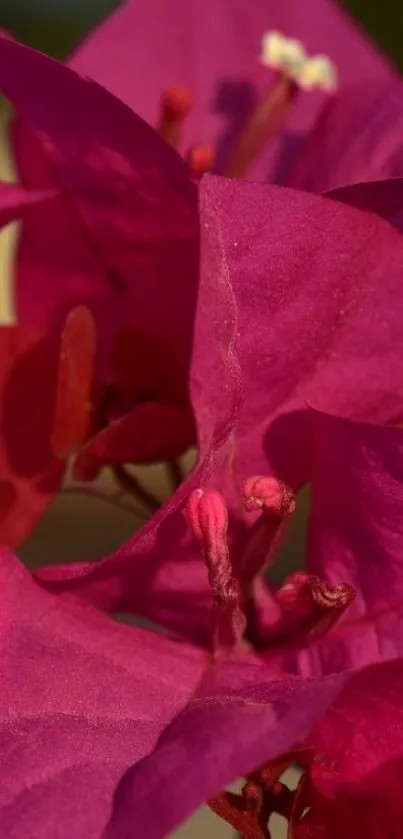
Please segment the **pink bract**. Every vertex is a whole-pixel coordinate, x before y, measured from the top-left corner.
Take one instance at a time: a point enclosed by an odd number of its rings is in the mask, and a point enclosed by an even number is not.
[[[248,7],[242,0],[223,0],[218,8],[213,0],[196,0],[191,5],[184,0],[177,0],[168,7],[162,0],[154,0],[145,7],[130,1],[112,15],[81,44],[70,60],[70,66],[105,86],[153,126],[157,124],[160,96],[166,88],[188,84],[192,92],[194,105],[183,127],[182,152],[196,144],[210,144],[217,149],[217,172],[223,173],[230,149],[255,103],[272,81],[271,73],[258,61],[262,38],[265,32],[274,30],[301,41],[309,53],[327,54],[336,63],[341,85],[377,78],[386,80],[394,78],[393,69],[374,45],[333,0],[311,0],[303,5],[297,0],[269,3],[259,0]],[[298,153],[326,99],[326,95],[302,94],[283,131],[264,151],[249,172],[253,180],[283,182],[288,168]]]

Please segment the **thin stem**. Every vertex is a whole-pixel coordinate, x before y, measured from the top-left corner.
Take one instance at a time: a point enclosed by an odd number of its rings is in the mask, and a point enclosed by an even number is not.
[[[105,489],[92,483],[82,482],[76,482],[62,488],[62,495],[76,494],[80,494],[100,500],[104,502],[109,503],[125,512],[129,512],[134,516],[140,516],[142,511],[135,508],[132,502],[124,501],[124,494],[121,490],[117,493],[109,492]]]
[[[172,483],[173,489],[176,490],[181,484],[183,480],[183,474],[181,466],[179,460],[174,459],[167,462],[167,471]]]
[[[129,473],[123,465],[117,464],[112,467],[112,472],[117,482],[125,492],[130,494],[137,499],[152,512],[156,512],[161,506],[160,501],[139,482],[133,474]]]

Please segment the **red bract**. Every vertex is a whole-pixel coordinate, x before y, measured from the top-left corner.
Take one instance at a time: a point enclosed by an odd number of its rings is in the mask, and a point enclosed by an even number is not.
[[[2,541],[7,544],[14,544],[22,540],[30,530],[38,517],[44,512],[59,484],[62,469],[60,464],[53,455],[50,444],[50,438],[57,369],[58,343],[53,337],[29,332],[16,326],[0,326],[0,391],[2,408],[0,442],[1,479],[0,486],[0,528]],[[16,185],[2,183],[0,189],[0,224],[5,225],[19,218],[27,219],[35,206],[49,202],[50,208],[56,199],[56,190],[30,191]]]
[[[31,189],[27,189],[17,184],[2,182],[0,184],[0,226],[5,226],[11,222],[22,218],[26,218],[30,211],[36,206],[53,199],[52,204],[54,207],[54,201],[58,191],[54,188],[40,190]]]
[[[402,684],[403,672],[401,662],[397,661],[356,675],[342,692],[308,740],[310,758],[307,767],[310,781],[301,792],[300,811],[291,836],[296,839],[308,836],[334,839],[341,835],[353,839],[381,839],[400,836],[402,809],[400,790],[403,752],[403,739],[401,735]],[[311,811],[302,815],[308,805]]]
[[[107,839],[129,839],[134,824],[154,839],[159,839],[198,803],[201,786],[211,807],[246,839],[270,839],[266,821],[276,812],[287,819],[289,839],[335,839],[341,835],[353,839],[385,839],[389,836],[398,837],[401,824],[400,784],[403,740],[394,725],[400,720],[402,666],[397,662],[369,668],[355,675],[308,682],[304,686],[297,680],[272,681],[267,691],[254,684],[251,672],[243,690],[238,688],[236,670],[227,663],[187,705],[160,738],[153,753],[128,772],[106,834]],[[326,696],[333,703],[307,739],[289,753],[283,750],[285,728],[291,734],[300,724],[299,712],[309,721],[315,701],[321,704]],[[284,770],[296,762],[302,764],[304,773],[295,793],[279,780]],[[236,775],[248,777],[242,794],[214,794],[226,777],[226,783]],[[340,789],[322,791],[323,780],[343,784]],[[226,674],[237,688],[224,695],[226,670]],[[158,797],[157,817],[150,819],[151,802]],[[271,736],[273,715],[277,717],[277,732]],[[385,711],[395,713],[390,720],[384,718]],[[187,757],[186,773],[182,764],[184,752]],[[366,772],[368,760],[376,769]],[[383,680],[390,688],[378,687]],[[164,771],[164,761],[169,767],[169,774]]]
[[[18,327],[4,325],[0,330],[0,392],[1,404],[0,443],[1,480],[0,499],[0,525],[1,539],[4,544],[17,544],[24,538],[50,502],[59,485],[64,465],[54,456],[50,444],[53,418],[59,346],[56,338],[29,333]]]
[[[65,67],[3,37],[0,41],[0,73],[3,90],[16,105],[20,116],[14,128],[16,155],[22,181],[28,188],[57,189],[57,196],[34,213],[27,214],[16,258],[16,306],[19,325],[47,332],[64,331],[53,442],[55,455],[66,457],[81,449],[75,472],[81,479],[97,473],[105,463],[145,462],[178,456],[194,441],[195,428],[187,390],[195,303],[197,294],[198,242],[197,192],[184,163],[141,120],[109,94]],[[83,320],[73,314],[74,334],[70,341],[64,324],[69,313],[79,306],[88,310]],[[24,193],[21,187],[8,187],[31,202],[38,192]],[[20,83],[24,75],[33,82],[30,90]],[[91,340],[85,338],[90,320]],[[22,120],[31,120],[32,130]]]

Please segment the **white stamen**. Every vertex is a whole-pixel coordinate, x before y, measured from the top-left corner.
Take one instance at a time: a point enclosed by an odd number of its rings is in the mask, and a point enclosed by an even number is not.
[[[332,61],[327,57],[323,55],[318,55],[307,59],[305,65],[302,70],[299,80],[299,85],[306,90],[311,90],[315,88],[319,88],[325,91],[331,92],[337,88],[337,73],[336,68]]]
[[[293,78],[299,73],[301,67],[305,64],[307,57],[302,43],[294,39],[287,38],[277,32],[269,32],[264,35],[262,42],[261,62],[270,68],[285,71]]]
[[[337,74],[336,67],[328,57],[324,55],[308,56],[301,42],[284,36],[278,32],[273,31],[265,33],[262,39],[262,45],[260,59],[263,64],[286,75],[304,90],[312,90],[316,88],[326,91],[333,91],[337,86]]]

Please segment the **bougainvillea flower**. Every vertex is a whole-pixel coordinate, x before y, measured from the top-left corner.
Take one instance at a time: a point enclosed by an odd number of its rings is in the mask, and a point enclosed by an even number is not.
[[[275,83],[272,72],[260,61],[262,43],[267,33],[282,33],[292,40],[294,52],[296,43],[310,55],[328,55],[337,69],[340,85],[376,78],[387,79],[395,75],[387,61],[336,4],[327,0],[311,0],[302,7],[299,0],[271,3],[259,0],[249,6],[240,0],[221,2],[219,9],[213,1],[188,3],[178,0],[168,9],[162,0],[155,0],[145,8],[130,1],[107,19],[77,50],[70,62],[73,68],[99,82],[125,102],[153,126],[160,126],[166,93],[175,92],[183,98],[184,85],[188,93],[187,107],[179,111],[181,137],[176,141],[183,154],[189,149],[208,147],[216,158],[216,172],[226,174],[229,161],[242,131],[258,103],[264,101]],[[283,124],[277,125],[276,132],[247,171],[253,180],[281,182],[301,143],[308,133],[328,94],[324,93],[302,93],[293,99],[292,108],[283,109]]]
[[[23,539],[46,508],[59,487],[64,465],[52,452],[51,439],[55,400],[59,346],[57,336],[32,333],[15,326],[0,327],[0,394],[1,398],[0,449],[1,476],[0,485],[0,525],[1,539],[4,544],[17,544]]]
[[[182,603],[194,616],[185,632],[200,631],[199,616],[192,600],[181,597],[185,590],[199,602],[206,603],[203,566],[197,552],[192,563],[189,553],[184,557],[189,574],[184,574],[176,549],[183,524],[180,517],[167,515],[205,480],[205,464],[217,463],[217,441],[227,440],[233,430],[238,482],[273,468],[294,490],[310,476],[309,415],[305,407],[306,399],[323,408],[347,415],[389,421],[399,416],[400,366],[391,362],[391,347],[398,358],[401,334],[398,312],[389,302],[400,289],[402,238],[384,221],[336,202],[290,191],[213,178],[201,187],[204,248],[193,349],[190,389],[197,423],[202,464],[180,490],[173,501],[157,515],[140,535],[101,565],[63,569],[55,573],[77,576],[76,589],[89,593],[107,608],[142,611],[170,626],[183,622]],[[27,86],[15,82],[9,67],[24,67],[32,80],[37,72],[44,91],[55,76],[73,87],[75,105],[97,88],[79,79],[72,71],[18,45],[3,40],[0,54],[7,65],[0,69],[10,97],[23,104],[38,130],[47,136],[46,148],[52,148],[58,167],[73,179],[76,169],[69,156],[69,133],[63,134],[45,104],[37,103],[34,88],[26,100]],[[232,392],[227,377],[238,379],[237,356],[244,382],[244,402],[237,426],[232,408],[238,401],[238,394],[223,409],[222,398]],[[193,313],[186,302],[197,295],[189,282],[181,314],[174,313],[186,336],[191,330]],[[222,350],[209,346],[209,335],[221,347],[224,340],[226,364],[199,362],[208,345],[210,358],[216,360]],[[80,180],[73,193],[85,204],[87,192]],[[138,576],[136,564],[146,552],[151,554]],[[238,318],[236,342],[232,331],[234,303]],[[89,201],[88,217],[98,219],[96,206]],[[164,322],[165,309],[152,316]]]
[[[306,736],[343,690],[347,691],[352,674],[349,670],[315,679],[276,673],[269,659],[242,648],[242,637],[234,638],[229,660],[222,658],[221,636],[215,633],[215,662],[195,645],[164,638],[143,630],[114,623],[90,607],[69,596],[46,593],[6,550],[0,556],[3,585],[3,676],[5,688],[0,706],[1,756],[5,779],[0,796],[0,827],[17,839],[39,835],[51,839],[57,827],[61,839],[74,833],[77,839],[125,839],[148,824],[147,836],[161,839],[202,800],[215,796],[223,785],[263,764],[284,763],[283,754],[305,742]],[[208,567],[214,598],[224,582],[223,569],[213,564]],[[220,619],[231,621],[225,600],[216,601]],[[375,670],[366,682],[378,684],[383,672]],[[220,813],[216,798],[211,805]],[[313,739],[307,742],[313,752]],[[235,592],[233,581],[228,590]],[[280,805],[276,798],[273,811]],[[158,795],[158,807],[152,806]]]
[[[294,677],[274,681],[269,666],[250,652],[234,650],[231,659],[211,662],[199,648],[134,627],[115,623],[90,607],[64,595],[57,596],[44,592],[7,549],[0,554],[3,600],[1,627],[3,687],[0,702],[1,756],[3,779],[0,795],[0,826],[2,834],[18,839],[72,837],[79,839],[124,838],[142,833],[147,805],[147,837],[163,837],[200,801],[213,794],[237,772],[243,773],[265,760],[273,759],[303,739],[349,680],[349,673],[312,681]]]
[[[92,312],[94,325],[86,315],[77,319],[82,333],[78,343],[77,320],[73,320],[72,341],[64,332],[63,345],[77,350],[83,346],[96,348],[94,386],[87,375],[87,399],[84,382],[71,375],[69,364],[60,370],[56,418],[53,440],[55,455],[64,457],[83,448],[75,466],[80,479],[94,476],[105,463],[146,462],[179,454],[195,437],[187,387],[195,303],[197,294],[198,244],[197,190],[184,163],[123,104],[95,84],[83,80],[72,70],[4,38],[0,42],[0,84],[20,115],[15,134],[17,157],[24,185],[39,188],[58,182],[63,191],[52,211],[40,208],[25,226],[16,261],[18,322],[46,330],[58,323],[60,332],[71,308],[84,303]],[[244,223],[244,193],[231,194],[236,187],[225,182],[214,200],[232,219],[222,227],[224,239],[229,234],[238,245],[227,250],[233,276],[243,271],[240,264],[255,232]],[[262,267],[268,259],[277,273],[286,253],[291,254],[286,237],[295,234],[284,230],[280,215],[267,240],[270,254],[260,250],[258,258]],[[242,423],[241,434],[260,421],[262,384],[259,379],[260,366],[253,364],[246,424]],[[247,258],[248,276],[237,278],[241,318],[247,310],[243,305],[252,266]],[[287,378],[281,370],[273,375],[279,387],[269,387],[274,412],[278,411],[280,380],[288,387]],[[307,265],[305,236],[299,242],[304,253],[301,266],[288,269],[299,284],[296,274]],[[312,223],[312,249],[316,254],[321,234],[318,223]],[[269,207],[257,193],[250,206],[255,214],[257,202],[268,218]],[[296,235],[300,236],[308,208],[301,205]],[[261,449],[256,462],[250,464],[252,473],[260,471]],[[316,281],[322,283],[329,266],[318,271]],[[372,274],[366,261],[357,271]],[[298,484],[296,476],[286,474],[287,483]],[[283,328],[277,318],[280,333],[274,344],[283,340]],[[352,295],[351,283],[340,294]],[[62,272],[59,268],[62,253],[66,254]],[[74,367],[82,373],[81,357]],[[247,311],[249,325],[256,315]],[[65,392],[66,387],[78,388],[76,393]],[[334,234],[329,221],[329,241]],[[336,297],[331,317],[336,317]],[[322,325],[329,315],[322,312]]]
[[[271,813],[279,813],[289,819],[291,839],[345,836],[377,839],[386,836],[387,817],[399,818],[398,795],[403,746],[400,730],[402,683],[402,600],[398,590],[403,541],[399,529],[402,494],[402,430],[343,420],[314,413],[316,467],[312,480],[313,505],[307,572],[289,577],[273,595],[273,603],[284,610],[276,628],[272,609],[271,634],[260,656],[275,677],[270,688],[280,696],[283,710],[288,716],[287,692],[298,686],[289,681],[290,670],[306,676],[304,699],[300,694],[302,714],[309,708],[309,690],[333,690],[335,680],[342,679],[343,689],[306,739],[295,738],[293,751],[287,754],[278,741],[275,756],[261,723],[262,706],[267,700],[250,682],[246,689],[253,704],[248,720],[236,721],[241,696],[232,694],[230,706],[217,693],[217,677],[213,674],[163,734],[152,753],[127,773],[106,836],[110,839],[127,839],[134,823],[139,831],[145,828],[154,796],[158,796],[158,820],[148,828],[148,836],[159,839],[203,799],[210,799],[211,808],[248,839],[268,839],[267,822]],[[216,533],[216,542],[206,533],[206,557],[211,582],[229,624],[233,624],[220,586],[228,584],[227,553],[221,546],[223,521],[214,492],[194,528],[196,535],[207,529],[208,521]],[[331,631],[324,631],[325,610],[331,617],[346,578],[355,584],[355,598]],[[279,780],[285,768],[295,762],[302,764],[305,772],[295,793]],[[248,507],[257,506],[268,494],[262,478],[248,485]],[[246,776],[248,781],[241,795],[216,791],[238,776]],[[309,606],[307,582],[318,586],[318,574],[325,573],[329,584],[321,588],[322,602],[314,597]],[[322,615],[315,624],[313,606],[322,605]],[[288,725],[295,726],[299,710],[294,707]],[[231,584],[227,590],[231,598],[239,596]],[[183,772],[183,754],[187,756],[187,772]],[[234,545],[228,556],[237,559]],[[230,681],[238,685],[235,670]],[[225,685],[220,690],[228,698]],[[162,767],[166,759],[169,773]]]
[[[159,839],[203,799],[209,799],[213,810],[248,839],[268,839],[267,820],[272,813],[279,813],[289,819],[291,839],[335,839],[339,836],[379,839],[388,836],[388,819],[392,819],[390,836],[398,835],[399,795],[403,750],[400,721],[402,697],[402,598],[399,594],[402,540],[399,528],[402,496],[402,430],[313,414],[317,434],[316,469],[312,480],[313,510],[304,585],[322,572],[333,585],[322,587],[323,602],[330,616],[340,597],[343,579],[355,583],[355,598],[337,624],[320,636],[324,624],[309,622],[307,591],[301,585],[303,573],[291,576],[273,595],[273,601],[283,608],[279,636],[274,620],[261,657],[275,676],[270,688],[282,695],[282,706],[287,714],[290,670],[306,676],[305,691],[333,689],[335,678],[347,683],[306,739],[294,739],[294,749],[288,755],[279,743],[275,757],[260,725],[262,694],[249,683],[247,692],[255,707],[247,721],[235,722],[240,697],[228,707],[224,699],[217,705],[217,680],[207,681],[163,734],[152,753],[127,773],[107,834],[108,839],[126,839],[134,822],[139,830],[145,829],[152,800],[158,795],[159,821],[149,827],[149,836]],[[211,549],[210,580],[223,583],[227,576],[225,550],[220,568],[215,565],[220,548],[221,520],[214,492],[204,519],[199,515],[195,533],[210,519],[216,529],[217,542],[206,540]],[[305,771],[296,792],[291,791],[279,780],[286,767],[297,761]],[[249,778],[241,795],[216,791],[238,776]],[[259,500],[259,488],[255,481],[252,499]],[[295,706],[289,724],[294,725],[298,716]],[[188,769],[183,773],[183,753],[187,755]],[[229,619],[221,591],[221,607]],[[166,759],[170,773],[160,767]],[[307,706],[300,696],[302,713]],[[230,682],[238,683],[235,671]],[[293,623],[293,611],[300,623]],[[236,559],[234,547],[229,556]]]
[[[210,477],[216,488],[220,487],[242,531],[248,519],[253,528],[254,516],[239,515],[242,486],[247,478],[273,472],[294,490],[311,478],[315,461],[307,400],[322,409],[374,421],[393,421],[400,415],[401,372],[397,357],[401,340],[399,313],[390,302],[399,296],[403,256],[403,239],[386,221],[334,201],[282,189],[211,177],[201,183],[202,256],[198,314],[190,387],[203,461],[208,447],[214,461],[214,440],[209,431],[221,399],[232,392],[227,380],[235,382],[244,395],[240,413],[232,418],[226,462],[218,461]],[[203,467],[198,466],[171,501],[137,535],[104,562],[43,570],[56,586],[58,576],[76,592],[112,609],[139,612],[201,641],[206,638],[206,574],[195,546],[191,547],[183,519],[174,512],[194,488],[209,486]],[[225,336],[225,352],[215,375],[216,387],[204,375],[211,376],[215,366],[199,366],[208,340],[232,323],[235,331]],[[188,548],[183,562],[175,547],[178,541]],[[235,549],[235,556],[241,553],[242,540]],[[261,535],[269,545],[268,533]],[[227,410],[221,405],[221,419]]]
[[[348,673],[311,681],[295,677],[273,680],[273,668],[263,659],[242,651],[241,638],[234,637],[233,662],[222,661],[221,635],[214,634],[219,659],[214,664],[201,648],[110,622],[98,612],[68,596],[46,593],[6,550],[0,556],[3,591],[3,700],[0,721],[3,733],[1,755],[5,779],[0,797],[0,825],[4,833],[22,839],[39,834],[51,839],[56,828],[62,839],[73,834],[79,839],[100,839],[105,829],[120,839],[143,823],[143,799],[139,796],[139,808],[133,819],[131,791],[136,764],[151,752],[152,777],[146,765],[139,764],[140,778],[145,771],[149,793],[164,772],[176,784],[170,807],[163,797],[149,824],[150,835],[162,836],[205,796],[215,793],[238,768],[243,771],[290,748],[305,735],[345,684]],[[232,359],[232,376],[227,376],[235,325],[231,312],[232,296],[223,269],[219,240],[214,249],[208,249],[198,316],[200,334],[215,336],[207,355],[202,341],[196,347],[195,376],[207,376],[199,409],[205,419],[201,432],[202,460],[196,480],[201,481],[230,447],[239,383],[236,364]],[[225,587],[230,580],[211,565],[209,569],[214,598],[220,595],[219,579]],[[207,304],[212,295],[223,318],[211,319]],[[251,486],[249,504],[255,505],[259,486]],[[233,734],[235,729],[246,744],[238,750]],[[232,618],[224,599],[219,617]],[[172,547],[187,562],[187,552],[178,544]],[[157,737],[166,726],[167,742],[156,743]],[[198,765],[203,770],[196,783],[193,771]],[[185,704],[184,716],[173,720]],[[253,731],[253,745],[249,747],[249,731]],[[220,383],[225,370],[226,388]]]

